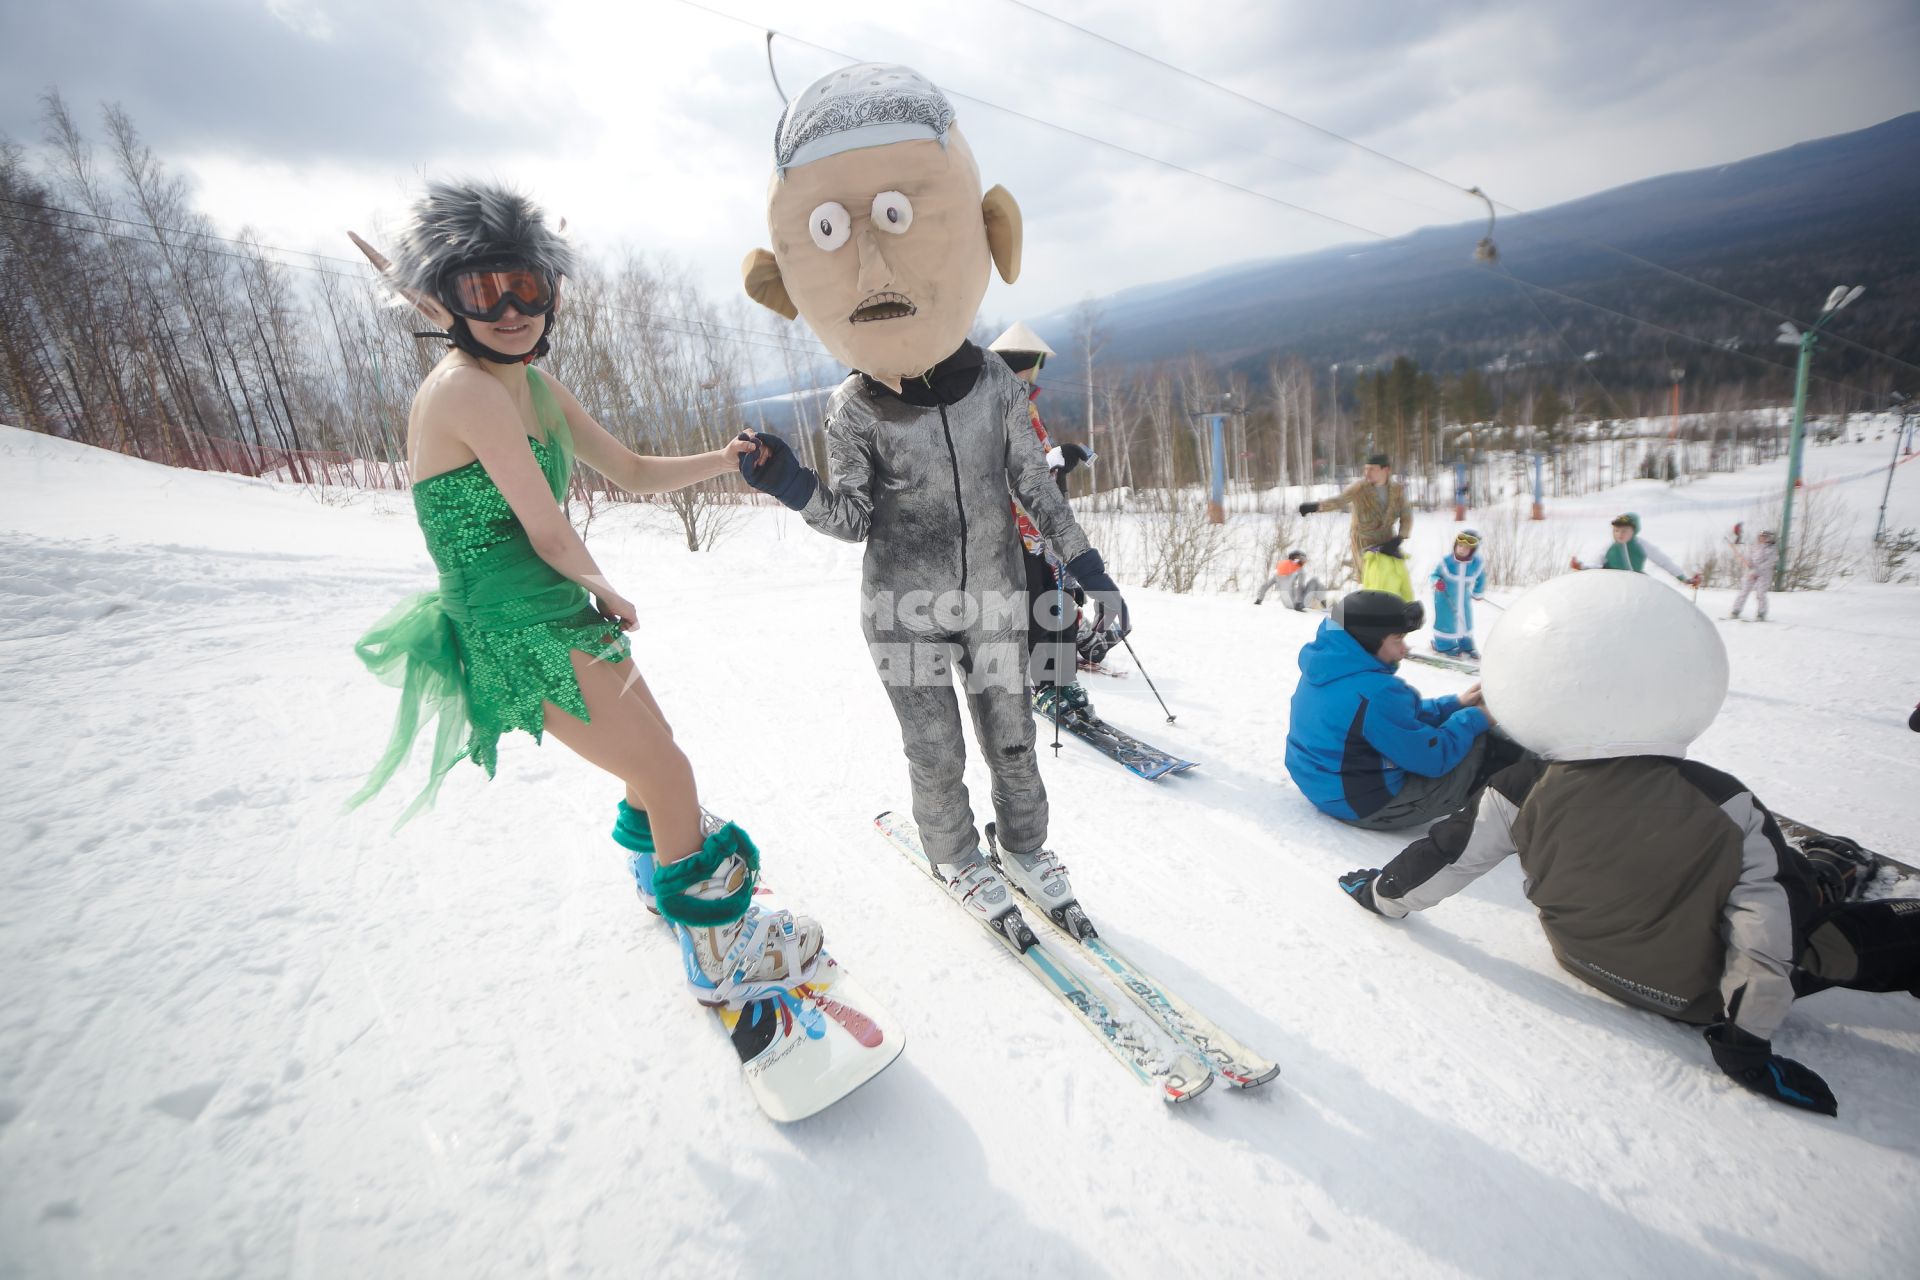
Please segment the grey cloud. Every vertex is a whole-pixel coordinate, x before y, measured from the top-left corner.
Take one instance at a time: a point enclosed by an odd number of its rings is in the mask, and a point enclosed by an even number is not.
[[[289,161],[339,157],[354,160],[427,158],[470,139],[481,125],[456,105],[448,83],[459,66],[453,56],[476,30],[475,8],[445,0],[410,0],[403,4],[347,0],[325,6],[326,39],[301,33],[259,4],[230,0],[189,0],[161,5],[142,0],[9,0],[5,39],[0,41],[0,130],[19,141],[39,140],[41,91],[56,87],[85,128],[92,128],[100,102],[117,102],[126,109],[150,145],[162,153],[200,146]],[[488,143],[507,148],[530,144],[548,127],[553,88],[531,80],[488,87],[526,107],[516,124],[484,123]]]

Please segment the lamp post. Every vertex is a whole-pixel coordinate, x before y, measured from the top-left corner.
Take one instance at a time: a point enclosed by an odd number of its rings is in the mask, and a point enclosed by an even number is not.
[[[1903,442],[1907,429],[1908,418],[1912,410],[1912,399],[1905,393],[1895,391],[1891,397],[1894,409],[1900,413],[1901,420],[1892,433],[1894,437],[1894,452],[1889,465],[1887,481],[1883,491],[1883,500],[1879,510],[1873,541],[1876,545],[1882,542],[1885,536],[1888,504],[1892,480],[1898,465]]]
[[[1816,322],[1804,332],[1789,322],[1782,322],[1776,342],[1782,345],[1794,345],[1799,348],[1794,407],[1789,446],[1789,462],[1773,587],[1777,591],[1784,591],[1789,559],[1790,532],[1794,497],[1800,478],[1806,392],[1811,359],[1817,343],[1817,335],[1829,320],[1864,293],[1864,287],[1838,285],[1831,291]]]

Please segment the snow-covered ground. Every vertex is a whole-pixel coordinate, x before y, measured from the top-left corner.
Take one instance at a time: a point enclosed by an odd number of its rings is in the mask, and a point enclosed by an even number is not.
[[[895,728],[857,635],[857,554],[765,509],[712,554],[689,555],[654,513],[622,508],[593,524],[599,562],[645,610],[636,653],[700,774],[706,801],[756,834],[774,880],[824,919],[832,946],[907,1028],[903,1061],[839,1108],[785,1129],[757,1113],[715,1024],[681,993],[674,949],[638,906],[609,833],[617,789],[558,745],[509,739],[496,782],[462,765],[434,811],[390,839],[403,789],[348,817],[339,810],[383,745],[394,703],[350,653],[357,632],[431,575],[403,494],[328,505],[290,486],[179,471],[0,428],[0,1276],[1003,1275],[1912,1276],[1920,1270],[1920,1002],[1838,990],[1797,1006],[1777,1047],[1823,1072],[1842,1102],[1834,1121],[1789,1111],[1742,1092],[1713,1068],[1696,1032],[1619,1006],[1556,968],[1509,865],[1426,917],[1390,925],[1345,902],[1334,876],[1388,859],[1404,838],[1351,831],[1311,812],[1280,763],[1296,652],[1316,620],[1236,595],[1132,594],[1138,652],[1180,719],[1165,725],[1142,679],[1095,680],[1096,703],[1114,722],[1205,762],[1193,775],[1148,785],[1072,742],[1045,763],[1060,849],[1104,931],[1285,1068],[1273,1087],[1163,1109],[870,831],[872,814],[908,800]],[[1920,737],[1903,724],[1920,690],[1920,589],[1854,580],[1825,593],[1776,597],[1771,625],[1724,624],[1734,688],[1697,755],[1737,773],[1778,809],[1911,857],[1920,808]],[[1606,515],[1631,505],[1677,556],[1778,491],[1778,466],[1672,488],[1649,482],[1554,508],[1570,544],[1604,540]],[[1886,444],[1810,450],[1810,480],[1883,464]],[[1920,525],[1920,464],[1894,482],[1894,525]],[[1882,476],[1830,487],[1870,529]],[[1417,572],[1444,547],[1450,523],[1428,516],[1415,539]],[[1455,691],[1464,678],[1410,666],[1421,688]]]

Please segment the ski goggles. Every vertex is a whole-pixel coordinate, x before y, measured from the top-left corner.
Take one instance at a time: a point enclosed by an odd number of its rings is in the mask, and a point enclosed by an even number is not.
[[[555,298],[555,282],[550,274],[527,267],[502,265],[461,269],[446,276],[441,300],[458,316],[490,323],[499,320],[509,306],[525,317],[544,315],[553,309]]]
[[[1468,533],[1457,534],[1455,541],[1456,545],[1463,544],[1471,548],[1477,547],[1480,543],[1480,538],[1476,535]]]

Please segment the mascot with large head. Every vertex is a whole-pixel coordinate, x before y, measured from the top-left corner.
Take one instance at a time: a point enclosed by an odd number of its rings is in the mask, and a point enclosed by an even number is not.
[[[1048,808],[1035,757],[1024,647],[1029,602],[1010,497],[1030,515],[1071,575],[1115,618],[1125,619],[1120,595],[1056,487],[1031,425],[1027,389],[1001,360],[967,341],[993,268],[1010,284],[1019,274],[1022,229],[1018,205],[1001,186],[982,192],[979,168],[944,94],[906,66],[862,64],[827,75],[792,100],[776,128],[767,224],[773,247],[749,253],[742,270],[748,295],[785,318],[803,318],[830,351],[853,370],[831,397],[825,418],[831,479],[824,483],[777,437],[765,434],[741,466],[748,483],[779,498],[819,532],[865,545],[862,629],[902,732],[920,837],[935,871],[967,906],[991,922],[1013,908],[1007,885],[983,859],[964,781],[965,746],[954,676],[959,675],[988,769],[1006,877],[1052,911],[1077,911],[1064,870],[1046,848]]]

